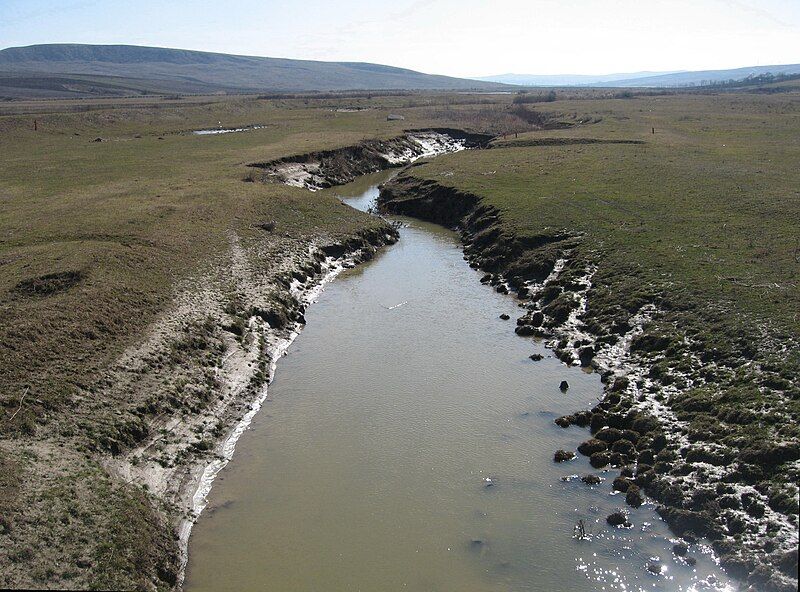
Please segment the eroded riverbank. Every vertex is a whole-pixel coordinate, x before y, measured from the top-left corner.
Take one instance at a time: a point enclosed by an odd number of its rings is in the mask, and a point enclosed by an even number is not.
[[[233,236],[231,269],[238,284],[234,295],[187,292],[174,309],[157,324],[144,342],[130,349],[115,369],[118,378],[115,388],[122,391],[134,384],[145,390],[141,368],[166,348],[187,349],[185,345],[174,345],[175,332],[191,321],[193,311],[202,310],[206,317],[194,322],[202,325],[205,335],[193,336],[192,349],[215,351],[203,362],[173,368],[172,380],[185,388],[193,388],[191,372],[200,372],[219,394],[204,406],[196,405],[193,414],[155,422],[131,450],[108,459],[104,463],[107,470],[125,480],[144,487],[167,507],[177,533],[177,565],[173,566],[175,580],[180,584],[184,574],[188,540],[193,524],[205,507],[207,495],[218,473],[232,457],[237,441],[261,407],[277,362],[305,325],[303,313],[329,282],[345,269],[371,258],[378,248],[397,239],[395,231],[388,226],[365,230],[344,241],[309,245],[305,251],[287,253],[279,268],[259,279],[250,266],[245,248]]]
[[[492,136],[442,128],[411,130],[400,136],[386,140],[368,140],[357,145],[291,156],[274,161],[249,164],[253,169],[261,172],[253,175],[250,179],[306,188],[313,191],[353,182],[357,177],[396,167],[403,166],[421,158],[430,157],[485,145]]]
[[[471,266],[488,272],[482,280],[502,291],[516,293],[525,305],[516,325],[518,335],[543,338],[565,364],[595,368],[606,386],[600,404],[557,418],[557,425],[589,427],[593,437],[577,448],[596,468],[613,467],[621,471],[613,487],[626,495],[628,505],[638,506],[644,491],[658,502],[658,512],[691,547],[699,537],[707,537],[728,571],[758,590],[792,590],[796,587],[797,505],[796,489],[767,482],[782,464],[796,462],[800,449],[795,441],[760,442],[757,438],[730,436],[737,425],[756,420],[751,410],[716,408],[706,398],[708,389],[736,388],[733,372],[743,366],[753,369],[757,381],[791,393],[791,383],[768,376],[773,366],[764,360],[754,365],[755,351],[743,346],[744,353],[724,351],[721,338],[711,349],[687,336],[678,341],[670,311],[690,309],[689,303],[671,303],[669,297],[658,293],[667,287],[637,286],[629,280],[623,289],[609,287],[619,272],[601,265],[597,244],[585,244],[583,233],[545,226],[536,234],[517,233],[504,222],[504,213],[474,194],[410,174],[389,183],[381,195],[380,211],[410,215],[460,229]],[[706,413],[717,417],[713,430],[709,425]]]
[[[480,285],[480,274],[466,265],[457,235],[436,225],[405,219],[400,242],[366,265],[344,273],[305,314],[309,324],[281,361],[264,408],[239,443],[235,457],[209,495],[209,506],[192,535],[187,590],[246,589],[268,586],[278,589],[438,589],[442,590],[617,589],[714,589],[724,585],[712,561],[701,551],[694,569],[672,555],[669,532],[648,503],[631,513],[632,530],[607,526],[605,517],[625,502],[610,493],[610,473],[592,470],[585,459],[553,464],[552,450],[578,446],[580,435],[554,426],[553,419],[594,401],[602,393],[598,376],[565,366],[541,346],[512,336],[513,322],[499,317],[518,315],[517,300]],[[378,192],[375,185],[387,176],[383,173],[336,190],[365,210]],[[583,518],[592,540],[574,540],[573,527]],[[592,487],[573,476],[596,473],[602,482]],[[571,386],[565,394],[558,387],[565,378]],[[657,576],[647,569],[657,564],[664,572]],[[537,362],[528,358],[534,351],[545,358]]]

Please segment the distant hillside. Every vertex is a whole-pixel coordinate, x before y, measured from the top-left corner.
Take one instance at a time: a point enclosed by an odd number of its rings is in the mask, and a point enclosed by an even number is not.
[[[721,82],[731,80],[741,80],[750,76],[756,76],[769,73],[774,75],[781,74],[800,74],[800,64],[789,64],[787,65],[777,65],[746,67],[734,69],[720,70],[711,70],[666,74],[614,81],[601,86],[626,87],[665,87],[696,86],[713,82]]]
[[[543,75],[507,74],[477,78],[477,80],[529,86],[590,86],[613,87],[666,87],[691,86],[731,80],[741,80],[749,76],[756,76],[767,73],[776,74],[800,74],[800,64],[759,66],[722,70],[654,72],[641,72],[625,74],[591,75]]]
[[[572,74],[554,75],[506,74],[475,78],[476,80],[528,86],[585,86],[602,83],[676,73],[677,71],[669,71],[667,72],[649,72],[623,73],[600,75],[588,75]]]
[[[245,56],[160,48],[120,45],[51,44],[12,48],[0,50],[0,96],[72,96],[162,93],[258,92],[265,91],[282,92],[361,90],[437,89],[457,90],[489,90],[501,88],[497,83],[426,74],[406,69],[376,64],[353,62],[328,62]]]

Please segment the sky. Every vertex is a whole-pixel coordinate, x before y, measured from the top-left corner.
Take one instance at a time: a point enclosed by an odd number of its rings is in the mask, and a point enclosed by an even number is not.
[[[335,61],[366,61],[408,68],[430,73],[467,77],[507,73],[530,74],[597,74],[646,71],[721,69],[757,65],[800,63],[800,0],[294,0],[135,0],[0,0],[0,48],[46,43],[133,44],[263,56]]]

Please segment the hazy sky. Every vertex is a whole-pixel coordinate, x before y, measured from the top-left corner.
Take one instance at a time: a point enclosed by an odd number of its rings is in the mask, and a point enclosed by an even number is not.
[[[711,69],[800,62],[800,0],[336,0],[332,1],[208,0],[187,1],[177,0],[0,0],[0,47],[60,42],[151,45],[252,55],[344,61],[368,61],[457,76],[476,76],[511,72],[536,74],[633,72],[643,70]]]

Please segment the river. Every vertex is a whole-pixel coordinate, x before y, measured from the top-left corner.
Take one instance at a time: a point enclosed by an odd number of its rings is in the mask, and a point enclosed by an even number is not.
[[[405,218],[399,243],[382,250],[373,261],[341,274],[306,312],[307,325],[280,363],[263,408],[238,443],[235,456],[212,487],[207,508],[192,531],[185,588],[191,591],[259,590],[284,591],[474,591],[707,590],[727,588],[726,579],[707,553],[692,551],[698,562],[694,569],[673,556],[671,535],[650,504],[630,510],[631,530],[607,526],[606,515],[625,506],[624,496],[610,494],[614,472],[593,471],[584,457],[561,464],[552,462],[555,449],[574,450],[589,432],[578,428],[562,429],[553,424],[554,417],[592,406],[603,391],[597,375],[564,366],[536,341],[517,337],[512,330],[519,311],[515,297],[502,295],[479,283],[480,274],[465,263],[457,234],[435,225]],[[377,195],[376,185],[392,173],[377,173],[333,190],[352,206],[365,210]],[[562,476],[598,473],[606,480],[596,487]],[[577,520],[585,519],[590,540],[572,537]],[[647,566],[661,565],[661,575],[650,573]],[[537,352],[546,357],[537,363],[528,357]],[[563,379],[570,383],[566,394],[558,388]]]

